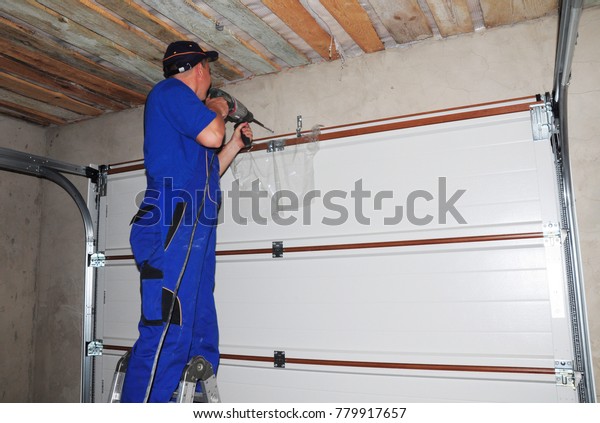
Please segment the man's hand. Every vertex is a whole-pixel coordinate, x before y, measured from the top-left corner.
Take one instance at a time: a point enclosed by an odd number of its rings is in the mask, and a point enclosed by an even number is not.
[[[242,139],[242,134],[249,138],[251,144],[253,137],[252,131],[248,123],[244,122],[237,126],[229,142],[223,147],[218,155],[220,167],[220,175],[223,175],[237,154],[246,146]]]
[[[230,142],[235,142],[240,148],[249,147],[253,140],[253,133],[249,123],[244,122],[236,126]],[[247,138],[245,143],[242,135]]]
[[[223,97],[211,98],[210,97],[205,100],[205,104],[207,108],[208,108],[216,113],[224,119],[228,116],[229,112],[229,107],[226,100]]]

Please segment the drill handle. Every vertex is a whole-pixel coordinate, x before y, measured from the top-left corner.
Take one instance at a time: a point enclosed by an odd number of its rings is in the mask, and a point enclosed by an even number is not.
[[[242,132],[240,132],[241,137],[245,147],[250,147],[252,144],[252,140],[248,137]],[[246,121],[240,121],[234,125],[234,129],[237,129],[238,126],[245,122]]]

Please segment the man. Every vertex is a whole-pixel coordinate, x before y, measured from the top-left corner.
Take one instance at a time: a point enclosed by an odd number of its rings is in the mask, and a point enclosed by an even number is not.
[[[191,357],[201,355],[210,362],[216,373],[219,360],[217,319],[213,295],[215,267],[216,224],[220,200],[219,178],[243,146],[241,133],[252,139],[252,132],[247,123],[237,126],[229,142],[223,145],[228,104],[223,98],[206,98],[211,82],[209,63],[219,58],[216,51],[203,51],[197,43],[190,41],[177,41],[168,46],[163,60],[164,80],[155,85],[146,99],[144,122],[144,159],[146,171],[147,188],[138,212],[133,218],[130,239],[133,254],[140,273],[142,305],[138,339],[132,349],[124,382],[121,402],[168,402],[177,388],[183,368]]]

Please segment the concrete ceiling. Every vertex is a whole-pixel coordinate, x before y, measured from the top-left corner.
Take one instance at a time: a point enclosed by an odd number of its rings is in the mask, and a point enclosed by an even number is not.
[[[221,86],[260,75],[270,74],[325,61],[344,61],[349,58],[404,46],[430,39],[438,40],[558,13],[558,0],[206,0],[9,0],[0,2],[0,113],[44,126],[66,124],[141,105],[153,84],[162,79],[161,62],[167,43],[181,39],[197,40],[204,48],[218,51],[221,59],[211,65],[214,83]],[[596,0],[587,0],[586,5],[600,3]]]

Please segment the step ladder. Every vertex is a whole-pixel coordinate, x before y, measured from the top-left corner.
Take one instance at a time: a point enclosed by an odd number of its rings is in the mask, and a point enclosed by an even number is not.
[[[183,371],[178,388],[174,393],[171,402],[182,403],[219,403],[221,402],[214,373],[211,364],[201,356],[195,356],[188,362]],[[126,352],[118,361],[109,394],[108,403],[120,403],[121,395],[130,355],[130,352]],[[201,392],[196,392],[197,383],[201,383]]]

